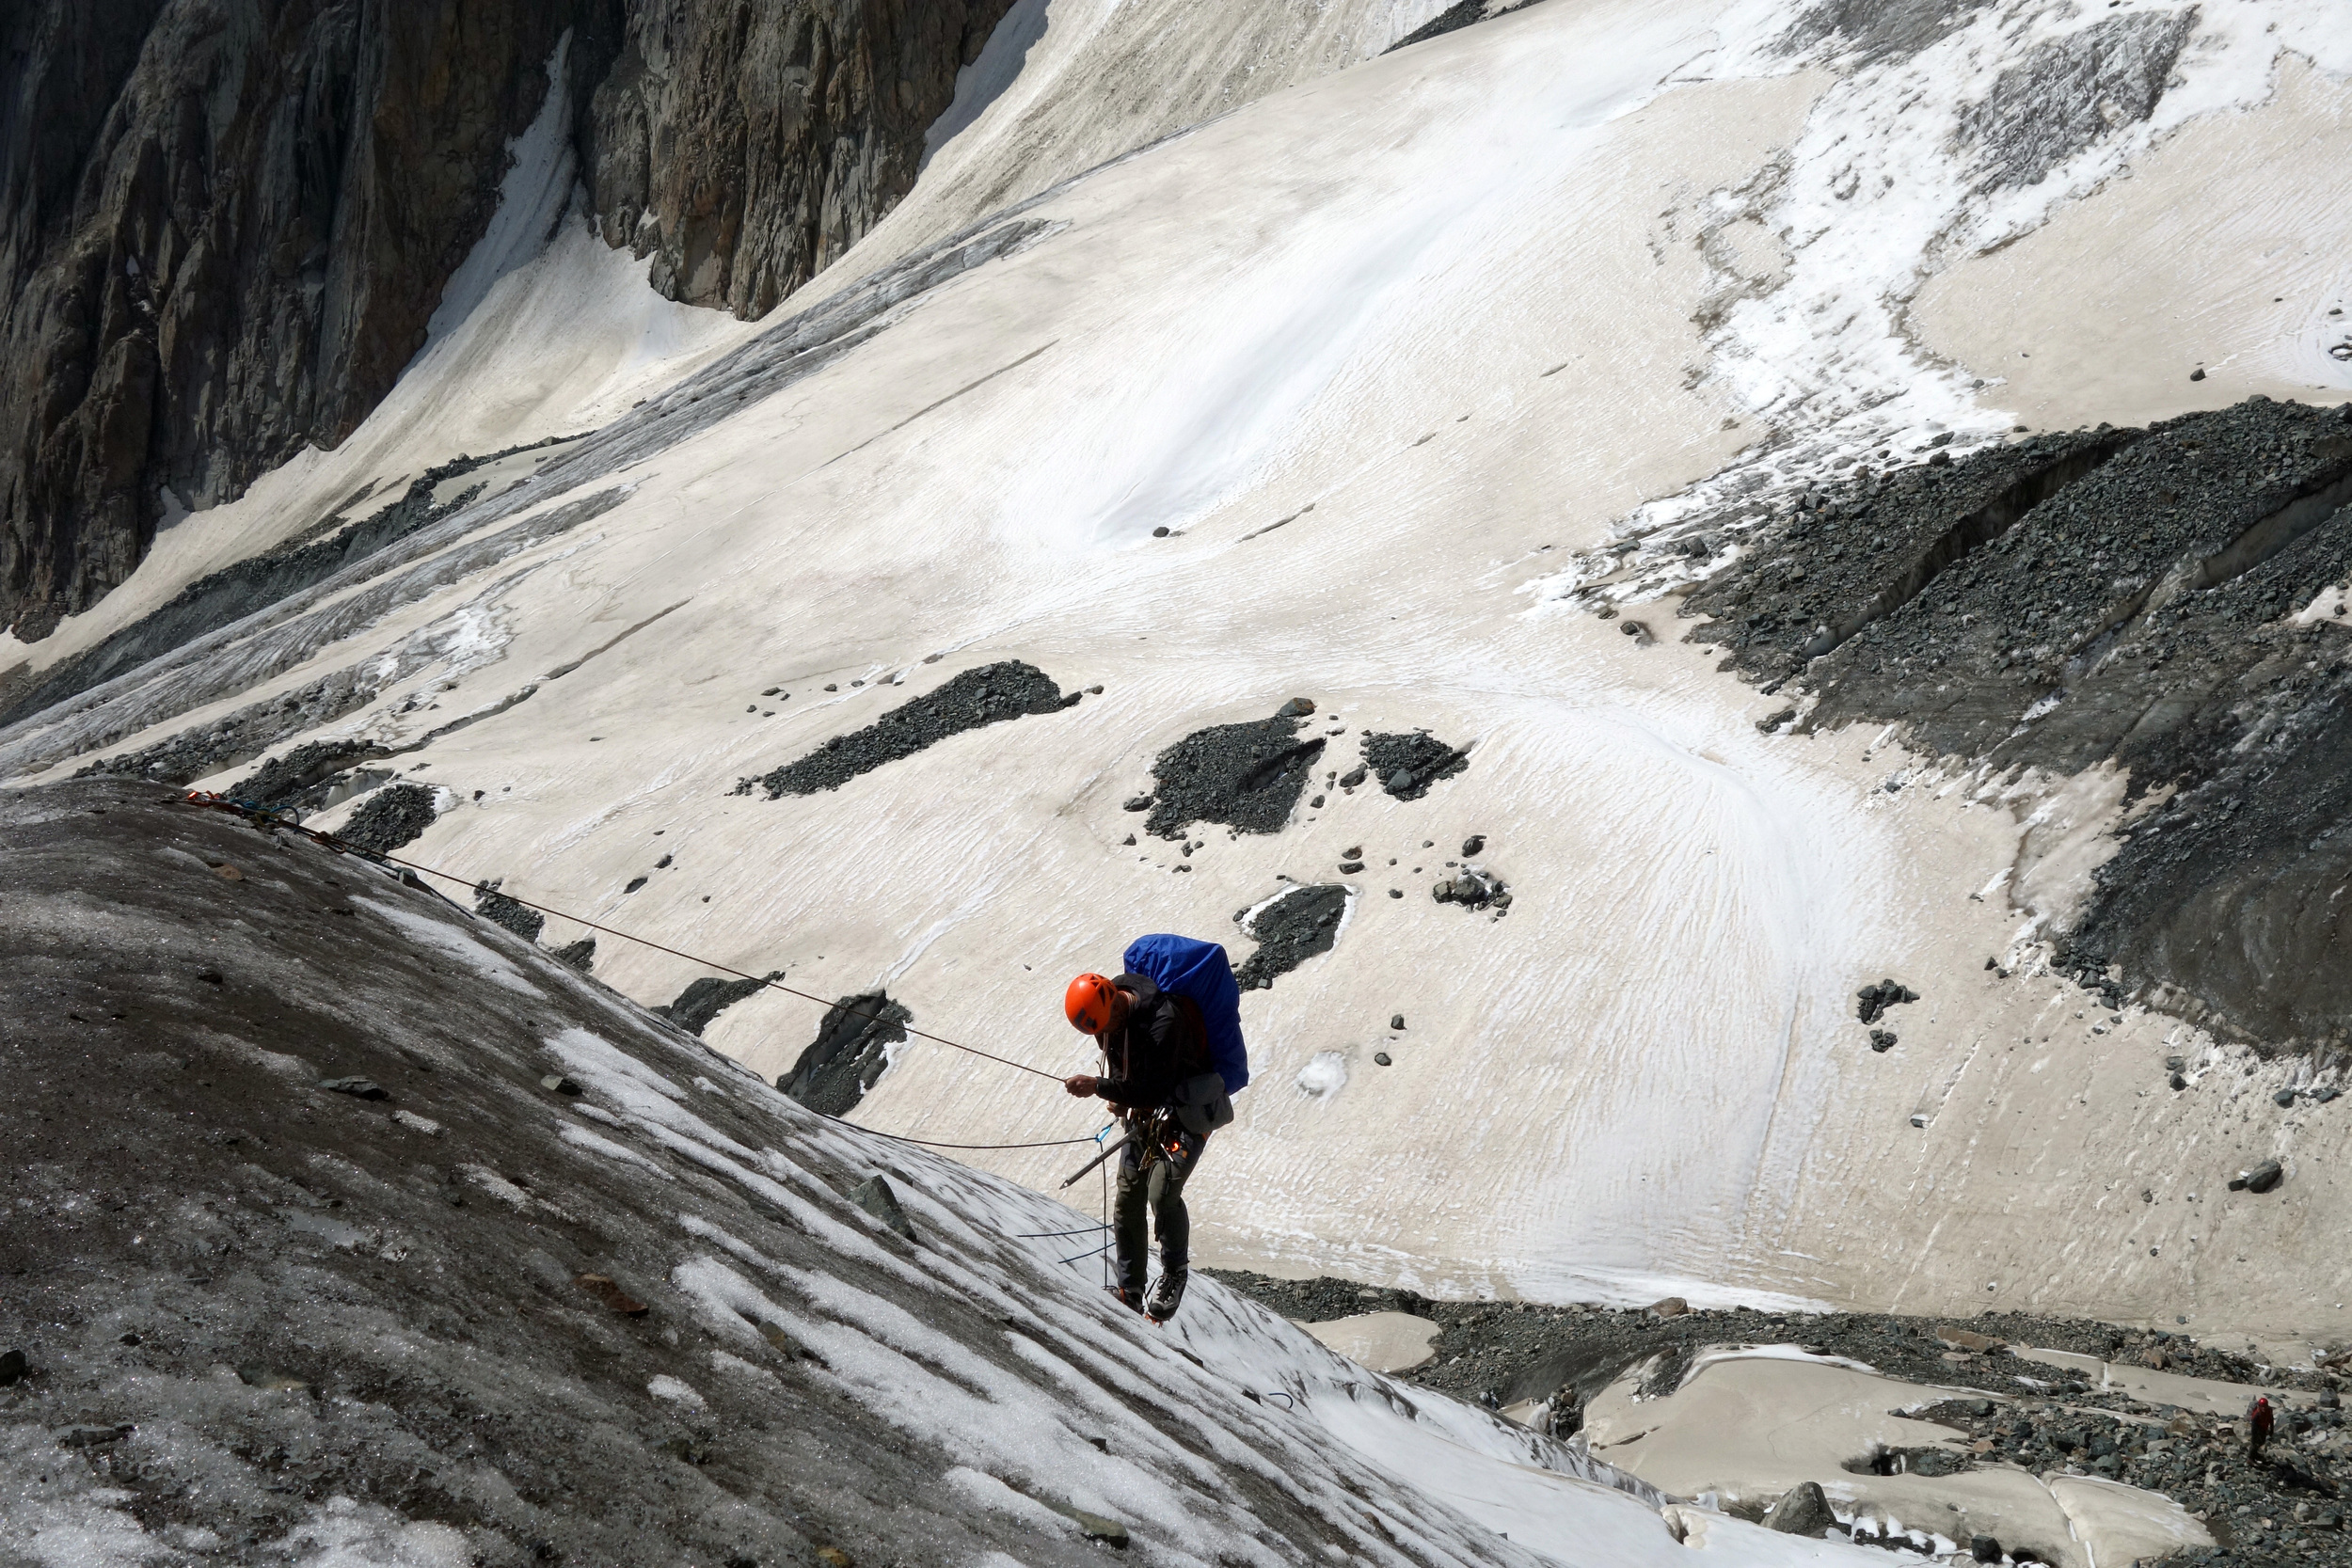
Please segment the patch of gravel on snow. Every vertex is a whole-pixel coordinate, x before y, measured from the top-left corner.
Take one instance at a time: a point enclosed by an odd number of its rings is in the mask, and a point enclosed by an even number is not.
[[[1351,890],[1343,883],[1299,885],[1236,917],[1245,933],[1260,944],[1234,973],[1241,990],[1270,988],[1277,977],[1293,970],[1311,958],[1332,949],[1346,913]]]
[[[1297,732],[1305,718],[1283,712],[1264,720],[1208,727],[1192,733],[1163,751],[1152,763],[1155,787],[1148,802],[1147,832],[1162,838],[1182,839],[1196,821],[1216,822],[1244,832],[1273,833],[1286,826],[1327,742],[1320,736],[1300,739]]]
[[[758,777],[740,779],[731,793],[749,796],[756,784],[770,800],[837,788],[859,775],[915,753],[956,734],[1025,716],[1050,713],[1078,704],[1081,693],[1063,694],[1052,679],[1025,661],[1009,660],[963,672],[932,691],[893,708],[866,728],[828,739],[816,752]]]
[[[404,783],[387,785],[375,792],[353,811],[336,836],[361,848],[383,854],[395,850],[420,837],[436,820],[435,790],[422,784]]]
[[[545,917],[540,911],[499,892],[502,879],[478,882],[473,890],[475,913],[515,933],[525,941],[535,943],[545,925]]]
[[[327,789],[355,764],[391,755],[389,749],[369,738],[350,738],[306,742],[264,762],[245,779],[224,792],[272,809],[316,810],[325,805]]]
[[[770,981],[783,978],[786,971],[775,970],[759,979],[700,977],[689,983],[672,1003],[650,1009],[698,1037],[722,1010],[765,989]]]
[[[1433,782],[1456,776],[1468,767],[1468,749],[1453,747],[1423,731],[1396,734],[1378,733],[1365,736],[1359,750],[1372,777],[1392,797],[1406,801],[1422,798]]]

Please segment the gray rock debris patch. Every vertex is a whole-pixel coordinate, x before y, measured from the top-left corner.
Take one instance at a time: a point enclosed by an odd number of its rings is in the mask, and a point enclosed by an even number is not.
[[[388,854],[419,838],[435,821],[435,792],[425,785],[405,783],[385,786],[367,799],[351,814],[337,836],[361,848]]]
[[[2328,1053],[2352,1027],[2352,932],[2328,912],[2334,891],[2352,879],[2352,677],[2344,621],[2299,613],[2352,577],[2352,406],[2319,408],[2261,398],[2132,430],[2096,429],[1984,449],[1952,462],[1813,487],[1747,533],[1741,552],[1685,602],[1707,621],[1691,638],[1717,645],[1741,677],[1810,697],[1793,721],[1799,734],[1857,722],[1901,724],[1912,748],[1979,765],[1985,776],[2026,766],[2061,775],[2110,764],[2125,777],[2132,817],[2070,928],[2055,933],[2053,962],[2115,1004],[2128,991],[2191,1022],[2272,1049]]]
[[[499,925],[529,942],[536,942],[545,924],[545,916],[537,911],[499,892],[502,879],[478,882],[473,890],[476,914]]]
[[[1432,897],[1438,903],[1452,903],[1473,910],[1492,909],[1497,914],[1507,911],[1515,900],[1512,892],[1500,877],[1480,868],[1464,866],[1454,877],[1438,879],[1432,887]]]
[[[1350,891],[1343,883],[1295,886],[1251,911],[1246,911],[1236,917],[1245,933],[1260,944],[1235,972],[1236,981],[1242,990],[1270,988],[1276,978],[1293,970],[1311,957],[1331,950],[1347,910]]]
[[[1360,751],[1370,773],[1389,795],[1403,800],[1419,800],[1426,794],[1432,783],[1460,774],[1468,767],[1468,748],[1452,747],[1424,731],[1393,734],[1376,733],[1363,737]]]
[[[1082,701],[1080,693],[1063,694],[1054,680],[1025,661],[1011,659],[961,673],[932,691],[900,705],[866,728],[830,738],[813,753],[757,777],[740,779],[731,793],[749,796],[756,785],[770,800],[835,789],[859,775],[915,753],[953,735],[1025,716],[1055,712]]]
[[[1244,832],[1273,833],[1287,825],[1327,742],[1322,736],[1299,738],[1303,716],[1292,712],[1295,703],[1269,719],[1210,727],[1196,731],[1164,750],[1152,764],[1156,787],[1149,801],[1148,832],[1163,838],[1183,839],[1196,822],[1217,822]]]
[[[723,1009],[767,988],[768,982],[783,978],[786,971],[778,969],[758,979],[703,976],[690,982],[671,1004],[651,1009],[698,1037]]]

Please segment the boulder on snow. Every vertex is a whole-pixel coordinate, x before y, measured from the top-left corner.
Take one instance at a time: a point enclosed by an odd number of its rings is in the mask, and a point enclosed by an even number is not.
[[[914,1240],[914,1231],[911,1222],[898,1203],[886,1178],[877,1172],[854,1188],[850,1196],[858,1206],[887,1227],[910,1241]]]
[[[1661,1318],[1676,1317],[1687,1314],[1691,1309],[1686,1299],[1677,1296],[1670,1296],[1654,1303],[1646,1309],[1651,1315]]]
[[[1779,1532],[1817,1538],[1836,1526],[1836,1518],[1820,1483],[1806,1481],[1788,1492],[1774,1504],[1762,1522],[1767,1528]]]
[[[1455,877],[1438,879],[1432,887],[1433,900],[1441,903],[1451,902],[1476,909],[1488,907],[1507,908],[1511,901],[1511,893],[1501,879],[1486,873],[1464,868]]]

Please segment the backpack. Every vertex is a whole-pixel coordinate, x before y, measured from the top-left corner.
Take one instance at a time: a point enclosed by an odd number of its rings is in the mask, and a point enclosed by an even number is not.
[[[1136,939],[1121,958],[1125,971],[1151,978],[1161,990],[1192,1002],[1198,1007],[1216,1073],[1228,1095],[1238,1092],[1250,1081],[1246,1048],[1240,1026],[1238,988],[1223,946],[1171,934],[1152,934]]]

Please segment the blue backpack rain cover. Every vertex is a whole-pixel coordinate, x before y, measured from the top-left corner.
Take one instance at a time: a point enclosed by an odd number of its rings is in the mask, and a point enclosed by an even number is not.
[[[1189,998],[1200,1007],[1213,1062],[1230,1095],[1239,1092],[1249,1080],[1247,1053],[1238,1013],[1238,989],[1225,949],[1219,944],[1165,933],[1139,937],[1126,949],[1121,961],[1126,972],[1151,978],[1161,990]]]

